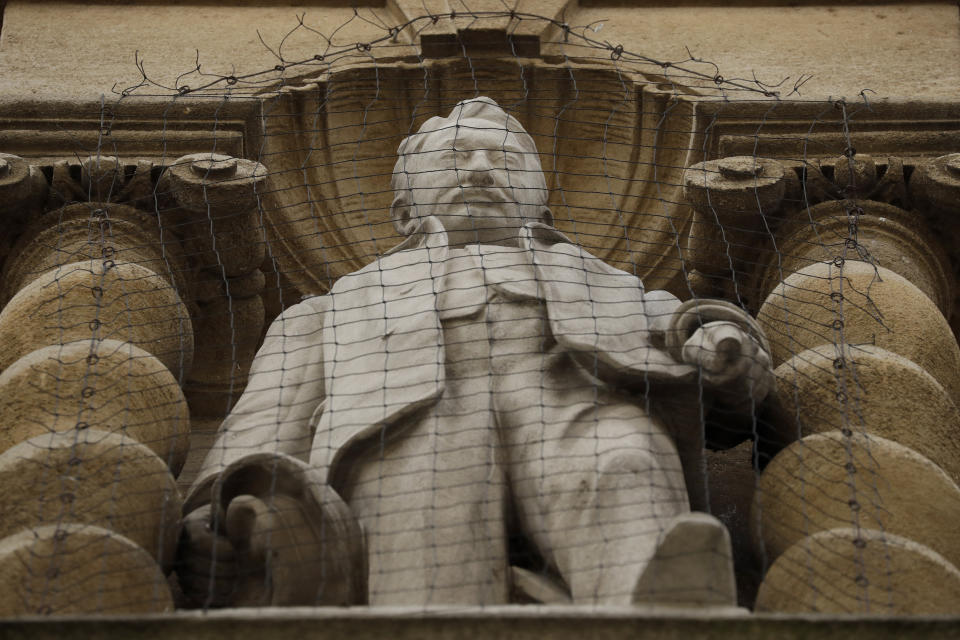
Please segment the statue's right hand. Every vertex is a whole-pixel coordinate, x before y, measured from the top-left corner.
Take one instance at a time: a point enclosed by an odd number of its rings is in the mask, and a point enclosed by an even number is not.
[[[235,549],[228,538],[214,530],[210,505],[205,505],[189,513],[184,519],[178,554],[178,567],[177,572],[180,585],[185,595],[195,606],[206,607],[221,607],[230,605],[237,584],[238,574],[238,559]],[[223,522],[222,516],[218,521]]]

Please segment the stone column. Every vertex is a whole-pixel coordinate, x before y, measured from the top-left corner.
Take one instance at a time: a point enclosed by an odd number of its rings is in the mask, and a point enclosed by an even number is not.
[[[742,300],[753,292],[744,289],[760,248],[769,250],[771,226],[775,224],[790,176],[776,160],[746,156],[737,156],[697,163],[684,172],[683,196],[695,211],[686,244],[685,259],[688,265],[688,283],[697,295]]]
[[[799,438],[769,462],[758,481],[751,514],[756,544],[768,567],[755,607],[760,611],[896,614],[960,612],[960,541],[955,524],[960,516],[960,412],[960,350],[945,316],[953,308],[953,273],[923,211],[907,210],[917,189],[906,190],[902,160],[851,155],[817,168],[807,166],[798,171],[807,198],[795,210],[787,211],[774,236],[778,252],[763,259],[756,273],[757,290],[768,292],[757,316],[771,342],[780,400]]]
[[[773,159],[738,156],[700,162],[687,168],[683,176],[683,196],[694,212],[683,254],[688,287],[696,296],[728,299],[749,308],[756,297],[749,274],[753,272],[757,254],[769,251],[773,242],[769,230],[778,217],[791,175],[780,162]],[[738,600],[742,605],[752,602],[762,574],[749,534],[748,514],[755,484],[753,441],[721,450],[706,450],[704,470],[698,470],[697,477],[686,476],[693,509],[708,507],[730,529],[737,578]],[[746,439],[757,431],[758,420],[736,420],[720,411],[709,413],[700,446],[727,446]],[[709,498],[699,508],[693,498],[699,495]],[[764,412],[762,405],[756,413]]]
[[[117,158],[91,157],[81,163],[81,181],[73,181],[67,162],[55,164],[49,187],[38,170],[17,157],[3,156],[0,196],[5,221],[23,221],[24,230],[4,263],[2,296],[5,305],[0,313],[0,425],[0,476],[4,490],[0,494],[0,616],[92,613],[113,614],[167,611],[174,607],[165,575],[173,561],[178,534],[181,500],[174,478],[185,460],[189,445],[190,415],[179,383],[188,374],[193,357],[193,323],[180,294],[186,275],[182,250],[157,217],[117,201],[135,202],[150,184],[151,163],[138,163],[131,178]],[[43,212],[38,203],[72,203]]]
[[[264,276],[259,268],[264,260],[266,243],[263,229],[260,197],[265,187],[267,172],[263,164],[218,154],[203,153],[184,156],[175,161],[161,179],[160,189],[169,193],[181,210],[161,214],[180,229],[186,249],[197,266],[193,274],[197,348],[194,366],[187,379],[186,389],[193,413],[221,417],[226,415],[245,387],[248,371],[262,336],[265,312],[263,302]]]

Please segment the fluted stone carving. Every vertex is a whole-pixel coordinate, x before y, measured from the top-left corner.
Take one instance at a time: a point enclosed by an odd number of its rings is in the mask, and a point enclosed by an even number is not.
[[[757,317],[770,339],[785,433],[794,432],[798,440],[779,453],[761,474],[753,500],[752,527],[757,552],[769,567],[758,594],[756,610],[895,613],[943,613],[960,611],[960,541],[951,529],[960,500],[960,450],[955,445],[960,424],[960,348],[947,320],[954,306],[954,274],[943,246],[942,217],[955,211],[960,180],[960,154],[911,165],[912,177],[908,187],[903,160],[859,155],[852,153],[828,162],[787,168],[783,200],[768,200],[760,168],[773,161],[748,158],[726,158],[690,167],[685,177],[686,193],[697,214],[688,245],[703,273],[727,274],[741,264],[740,301],[759,310]],[[732,238],[753,229],[753,244],[728,242],[726,254],[718,255],[714,242],[695,237],[699,222],[712,216]],[[729,174],[735,166],[742,169],[740,199],[730,198]]]
[[[184,464],[189,447],[190,417],[183,389],[194,360],[194,320],[208,339],[219,332],[210,325],[229,326],[234,312],[248,307],[245,319],[258,337],[264,310],[260,302],[262,245],[252,241],[250,189],[206,185],[203,175],[181,198],[221,195],[201,217],[196,205],[185,217],[163,218],[175,202],[157,188],[153,163],[141,160],[132,164],[111,156],[92,156],[79,162],[59,161],[48,168],[49,184],[40,169],[15,156],[0,155],[0,201],[7,226],[2,296],[5,305],[0,313],[0,386],[6,399],[0,408],[5,426],[0,442],[0,471],[5,489],[0,500],[0,580],[4,615],[98,612],[127,613],[169,610],[174,605],[165,574],[170,570],[179,533],[181,500],[174,478]],[[222,251],[227,285],[212,288],[193,276]],[[218,353],[218,364],[228,370],[256,344],[250,336],[231,354]],[[214,319],[197,313],[210,298],[234,303]],[[239,223],[210,222],[229,218],[234,207],[241,207]],[[208,159],[210,172],[218,175],[218,158]],[[247,166],[246,160],[227,159],[227,164]],[[184,244],[185,227],[195,235]],[[90,594],[92,578],[100,591]],[[237,242],[249,245],[243,255]]]

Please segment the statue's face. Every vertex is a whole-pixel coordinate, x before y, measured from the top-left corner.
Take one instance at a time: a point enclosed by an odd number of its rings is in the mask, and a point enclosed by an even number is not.
[[[520,226],[531,220],[543,220],[548,213],[542,204],[542,175],[537,164],[528,163],[523,150],[514,135],[486,120],[462,119],[454,126],[430,133],[422,151],[406,156],[404,166],[411,204],[406,213],[409,218],[433,216],[439,219],[450,236],[450,244],[493,243],[516,239]]]

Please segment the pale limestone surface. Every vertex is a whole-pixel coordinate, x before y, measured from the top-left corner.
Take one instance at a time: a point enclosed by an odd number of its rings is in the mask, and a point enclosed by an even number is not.
[[[818,532],[799,541],[779,557],[768,572],[758,594],[756,610],[760,612],[899,615],[954,614],[960,607],[960,571],[934,551],[907,538],[872,529],[837,528]]]
[[[858,217],[857,241],[873,263],[891,270],[917,286],[948,318],[954,302],[954,278],[943,246],[929,229],[923,217],[895,206],[881,202],[857,199],[857,204],[863,212]],[[780,228],[776,251],[772,251],[762,277],[761,295],[767,295],[782,278],[816,262],[830,262],[836,256],[851,252],[843,245],[848,233],[848,220],[843,200],[832,200],[812,206]]]
[[[855,99],[862,89],[871,89],[876,95],[928,99],[952,99],[960,82],[960,67],[943,63],[960,57],[956,7],[948,2],[871,5],[853,4],[782,6],[640,6],[601,2],[578,4],[553,0],[527,1],[518,4],[518,10],[558,18],[574,26],[589,25],[600,30],[586,32],[596,40],[622,44],[626,50],[661,60],[682,61],[691,54],[716,63],[723,77],[752,79],[754,70],[762,81],[773,85],[790,77],[779,89],[787,95],[802,73],[815,76],[800,89],[802,98],[840,96]],[[172,85],[178,75],[195,67],[198,49],[203,71],[227,75],[272,68],[279,61],[258,40],[256,29],[274,50],[297,23],[297,16],[305,14],[305,24],[333,38],[334,45],[349,45],[383,35],[386,30],[354,16],[351,7],[271,2],[268,7],[244,3],[228,8],[208,3],[174,2],[96,3],[11,0],[6,4],[0,54],[4,91],[32,97],[92,99],[140,81],[133,54],[138,50],[152,76]],[[382,7],[359,6],[362,18],[390,26],[427,13],[504,10],[503,3],[480,0],[464,3],[402,1]],[[284,42],[283,57],[298,59],[325,52],[325,39],[302,28]],[[402,34],[397,45],[387,50],[391,55],[416,56],[408,35]],[[562,35],[556,28],[540,37],[554,40]],[[50,28],[57,24],[70,24],[70,29]],[[699,66],[712,75],[712,67]]]
[[[157,218],[130,206],[107,202],[82,202],[49,212],[30,222],[31,226],[20,237],[11,249],[11,259],[4,262],[2,280],[2,295],[5,303],[31,281],[52,269],[71,263],[110,258],[115,264],[134,263],[151,270],[170,282],[182,294],[188,290],[186,261],[179,244],[172,239],[168,229],[164,234]],[[102,242],[90,243],[91,237],[101,236]],[[99,209],[104,215],[94,214]]]
[[[910,448],[934,462],[956,481],[960,483],[960,412],[944,388],[929,373],[913,362],[890,351],[871,345],[849,346],[842,352],[832,343],[801,352],[775,369],[778,396],[795,430],[803,436],[846,428],[857,434],[866,433],[893,440]],[[846,391],[847,400],[841,404],[836,393]]]
[[[179,531],[180,494],[166,464],[148,448],[121,434],[84,429],[33,437],[0,454],[0,479],[5,490],[0,494],[0,537],[13,535],[28,527],[69,522],[100,527],[124,536],[150,554],[156,563],[168,571],[172,567]]]
[[[597,7],[582,8],[575,18],[586,24],[601,19],[605,28],[597,34],[601,40],[624,41],[624,45],[656,59],[678,61],[688,58],[687,48],[696,57],[716,63],[723,77],[752,79],[754,70],[761,81],[774,85],[789,76],[790,80],[778,89],[789,95],[800,72],[814,77],[799,89],[801,98],[822,98],[844,96],[853,100],[862,89],[871,89],[878,96],[904,96],[953,99],[960,72],[957,65],[943,65],[943,61],[960,57],[956,7],[948,3],[904,3],[888,6],[847,3],[819,4],[799,2],[786,6],[756,6],[749,2],[738,6],[707,2],[718,6],[646,6],[603,6],[603,0],[596,0]]]
[[[533,144],[520,125],[487,98],[461,102],[447,118],[434,118],[401,145],[393,180],[392,218],[407,240],[373,264],[339,280],[330,293],[291,307],[274,323],[253,367],[247,390],[224,424],[188,497],[188,511],[211,500],[211,485],[225,470],[264,467],[264,454],[275,456],[274,468],[310,459],[300,481],[342,497],[365,531],[370,604],[495,604],[507,601],[508,494],[512,495],[514,526],[530,540],[575,603],[734,604],[728,535],[720,523],[705,514],[689,514],[681,463],[666,420],[647,407],[658,399],[645,388],[650,381],[695,386],[699,378],[730,402],[763,399],[771,385],[770,359],[757,325],[730,304],[683,306],[667,292],[645,291],[637,278],[604,264],[551,227],[544,180]],[[212,514],[199,508],[187,520],[191,548],[210,549],[204,526]],[[211,527],[222,534],[217,547],[226,555],[232,541],[228,503],[226,520],[213,509]],[[190,580],[209,572],[210,558],[196,553]],[[241,520],[243,530],[257,530],[246,519],[266,511],[251,506]],[[223,590],[212,576],[197,595]],[[671,426],[699,431],[698,422]],[[243,483],[228,492],[242,498]]]
[[[105,262],[91,260],[62,265],[41,275],[20,290],[0,312],[0,367],[5,368],[24,355],[48,345],[93,337],[130,342],[155,356],[176,376],[190,369],[193,357],[193,331],[189,312],[175,289],[164,279],[152,271],[135,263],[127,263],[104,267]]]
[[[767,297],[757,317],[770,339],[774,364],[778,366],[806,349],[839,342],[851,345],[874,345],[908,359],[924,369],[944,387],[955,404],[960,397],[960,349],[948,323],[933,301],[908,280],[888,269],[859,261],[847,260],[842,267],[829,263],[815,263],[789,275]]]
[[[100,341],[86,340],[51,345],[27,354],[0,373],[0,424],[5,425],[0,435],[0,453],[33,436],[73,430],[80,421],[93,430],[122,433],[147,446],[178,475],[184,464],[190,444],[190,417],[187,402],[174,376],[156,357],[131,344],[108,339]]]
[[[0,615],[4,618],[29,616],[70,615],[139,615],[174,611],[173,601],[166,579],[151,556],[144,549],[117,532],[85,524],[61,523],[24,529],[0,541],[0,588],[5,596],[0,601]]]
[[[871,435],[858,434],[846,439],[838,430],[807,437],[781,451],[765,469],[757,485],[752,512],[753,532],[759,535],[758,546],[771,562],[807,535],[830,529],[859,526],[905,537],[931,548],[955,566],[960,562],[960,533],[956,526],[960,513],[960,488],[941,468],[909,448],[891,440]],[[895,592],[890,598],[897,599],[901,596]],[[852,549],[844,557],[857,553]]]

